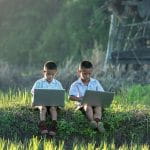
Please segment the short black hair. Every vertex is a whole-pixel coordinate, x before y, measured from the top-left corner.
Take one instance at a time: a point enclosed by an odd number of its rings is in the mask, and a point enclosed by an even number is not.
[[[91,62],[89,61],[82,61],[79,66],[79,69],[83,69],[84,68],[88,69],[93,68],[93,66]]]
[[[57,66],[56,63],[55,63],[52,61],[47,61],[46,63],[45,61],[44,68],[51,70],[57,70]]]

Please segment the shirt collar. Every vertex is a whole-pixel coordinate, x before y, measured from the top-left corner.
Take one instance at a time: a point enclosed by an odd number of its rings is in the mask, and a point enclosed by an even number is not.
[[[44,78],[42,78],[42,81],[49,83],[55,83],[56,82],[55,79],[54,80],[53,78],[51,82],[49,82]]]
[[[84,85],[84,84],[80,78],[77,80],[77,83]],[[92,78],[91,77],[89,83],[90,83],[95,80]]]

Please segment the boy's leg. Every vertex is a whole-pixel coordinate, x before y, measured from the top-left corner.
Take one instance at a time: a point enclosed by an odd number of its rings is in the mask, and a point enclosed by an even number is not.
[[[102,122],[100,121],[102,116],[102,108],[98,106],[93,108],[94,110],[94,119],[97,123],[97,127],[98,131],[103,133],[104,131],[105,133],[105,129]]]
[[[45,106],[38,106],[38,107],[40,111],[40,121],[45,121],[46,119],[46,114],[47,110]]]
[[[93,111],[92,107],[88,105],[84,105],[83,108],[86,114],[87,118],[91,121],[93,121],[94,120],[93,115]]]
[[[50,109],[49,109],[51,116],[53,122],[53,120],[57,121],[57,107],[50,107]]]
[[[38,108],[40,111],[40,120],[39,127],[41,131],[41,134],[45,134],[48,133],[48,132],[45,121],[46,119],[46,114],[47,110],[45,106],[38,106]]]
[[[97,106],[93,108],[94,110],[94,114],[93,117],[94,115],[94,120],[99,120],[100,122],[102,115],[102,108],[98,106]]]
[[[50,129],[49,134],[52,136],[56,135],[57,127],[57,107],[50,107],[50,112],[52,120],[52,123]]]
[[[90,123],[93,128],[97,128],[97,124],[95,120],[94,119],[93,114],[93,110],[92,106],[86,105],[84,105],[83,108],[85,112],[88,119],[89,119]]]

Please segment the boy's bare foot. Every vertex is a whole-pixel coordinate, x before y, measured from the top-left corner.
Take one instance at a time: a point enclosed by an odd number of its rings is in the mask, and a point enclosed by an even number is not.
[[[41,134],[43,135],[48,133],[48,132],[45,121],[40,121],[39,126],[38,124]]]
[[[100,123],[100,119],[98,118],[93,119],[98,123],[99,121]]]
[[[57,121],[55,120],[53,120],[50,128],[49,135],[51,136],[55,136],[56,135],[57,127]]]
[[[104,133],[105,131],[105,130],[104,126],[102,122],[98,122],[97,124],[97,128],[99,132]]]
[[[90,122],[91,127],[94,129],[98,128],[97,127],[97,122],[94,120]]]

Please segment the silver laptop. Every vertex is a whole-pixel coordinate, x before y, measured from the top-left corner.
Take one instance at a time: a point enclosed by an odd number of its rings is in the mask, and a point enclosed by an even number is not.
[[[49,89],[35,89],[34,91],[33,102],[33,106],[64,106],[65,96],[65,90],[61,90]]]
[[[82,104],[88,104],[92,106],[98,106],[105,107],[109,107],[113,100],[114,94],[113,92],[107,92],[103,91],[105,92],[98,91],[94,91],[88,90],[85,92],[85,96],[83,98]]]

